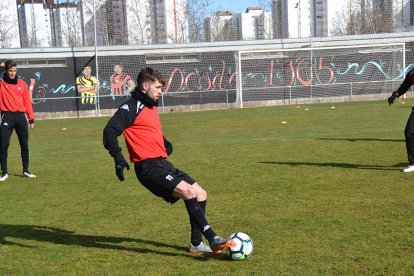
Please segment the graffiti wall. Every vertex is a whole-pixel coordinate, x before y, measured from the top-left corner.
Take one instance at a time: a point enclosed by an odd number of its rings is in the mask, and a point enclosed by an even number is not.
[[[211,103],[227,101],[234,102],[236,99],[238,52],[206,52],[192,55],[168,54],[149,57],[145,55],[117,56],[98,56],[98,72],[94,57],[66,58],[66,66],[54,67],[24,68],[19,69],[19,76],[25,80],[32,94],[35,112],[52,112],[94,110],[98,100],[95,96],[99,94],[99,105],[101,109],[117,108],[128,96],[134,88],[136,76],[143,67],[150,66],[162,72],[166,80],[164,99],[165,106]],[[248,99],[278,99],[286,97],[286,89],[289,89],[290,97],[309,97],[309,93],[318,91],[318,96],[330,96],[330,91],[344,89],[343,93],[349,93],[349,85],[354,85],[354,90],[360,84],[383,82],[382,87],[389,81],[399,82],[404,76],[405,72],[413,67],[413,63],[403,64],[401,51],[373,51],[325,49],[318,51],[290,51],[282,52],[272,51],[254,56],[245,54],[241,55],[240,67],[242,88]],[[384,88],[379,89],[375,84],[370,92],[369,85],[360,85],[366,93],[380,93]],[[265,90],[266,96],[262,95]]]

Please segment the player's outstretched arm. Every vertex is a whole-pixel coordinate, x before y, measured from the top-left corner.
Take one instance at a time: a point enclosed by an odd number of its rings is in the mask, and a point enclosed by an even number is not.
[[[130,167],[128,163],[125,159],[122,154],[122,150],[118,142],[118,138],[123,132],[127,125],[129,118],[129,111],[120,108],[108,122],[103,131],[103,143],[105,148],[109,151],[110,155],[114,158],[116,175],[121,182],[125,180],[123,171],[124,172],[125,167],[129,171]]]
[[[389,106],[393,104],[395,99],[398,98],[406,93],[411,86],[413,85],[414,69],[413,69],[407,73],[403,81],[397,90],[393,92],[391,96],[388,99]]]

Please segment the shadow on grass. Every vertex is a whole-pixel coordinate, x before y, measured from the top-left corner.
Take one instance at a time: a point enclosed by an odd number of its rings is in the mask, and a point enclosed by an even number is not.
[[[154,241],[141,239],[120,237],[97,236],[76,234],[75,232],[59,228],[35,225],[20,225],[0,224],[0,245],[10,245],[29,248],[35,247],[9,241],[5,238],[14,238],[28,240],[32,240],[40,242],[48,242],[63,245],[73,245],[92,248],[118,250],[140,253],[146,254],[146,253],[170,256],[178,256],[189,257],[198,260],[204,260],[207,258],[214,258],[218,259],[223,258],[222,254],[192,254],[185,252],[187,248]],[[120,244],[125,242],[134,242],[153,246],[160,249],[154,249],[131,247],[124,246]],[[180,253],[175,253],[162,251],[162,248],[168,248],[180,251]]]
[[[399,163],[391,166],[369,165],[358,164],[344,163],[334,163],[330,162],[322,163],[300,162],[287,162],[279,161],[281,162],[273,161],[268,161],[270,162],[263,161],[258,163],[267,164],[281,165],[298,166],[306,166],[329,167],[340,168],[349,169],[353,169],[376,170],[385,170],[400,171],[402,166],[406,166],[407,162],[403,163]]]
[[[405,140],[403,139],[391,139],[373,138],[318,138],[314,139],[317,140],[336,141],[342,141],[355,142],[362,141],[379,142],[405,142]]]

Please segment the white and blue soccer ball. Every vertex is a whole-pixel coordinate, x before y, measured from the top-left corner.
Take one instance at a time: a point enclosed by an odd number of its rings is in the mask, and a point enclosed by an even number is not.
[[[248,258],[251,254],[253,250],[253,240],[245,233],[241,232],[237,232],[232,234],[231,234],[228,239],[232,239],[234,241],[234,245],[227,248],[227,255],[232,258],[230,259],[237,260],[244,260]]]

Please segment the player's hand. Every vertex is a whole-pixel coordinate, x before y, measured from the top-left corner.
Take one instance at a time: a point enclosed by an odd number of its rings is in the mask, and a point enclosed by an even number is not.
[[[115,166],[116,174],[118,178],[120,181],[124,181],[125,180],[124,175],[124,171],[125,167],[128,171],[130,168],[130,167],[126,160],[121,156],[121,157],[116,159],[115,162]]]
[[[393,104],[395,99],[399,97],[399,93],[396,91],[394,91],[390,97],[389,96],[388,101],[389,105],[392,105]]]

